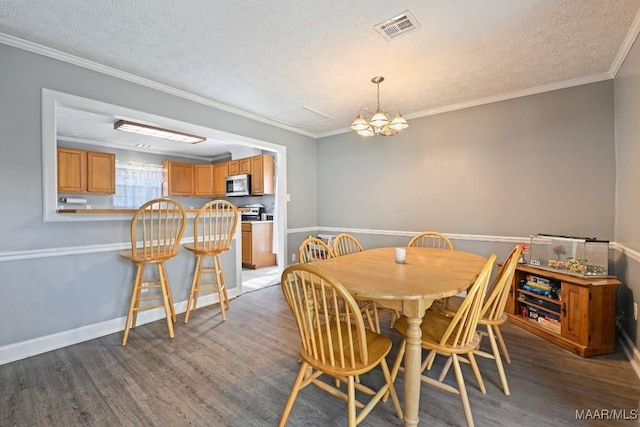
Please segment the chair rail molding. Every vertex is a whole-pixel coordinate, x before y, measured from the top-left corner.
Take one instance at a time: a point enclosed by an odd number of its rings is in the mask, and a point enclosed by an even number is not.
[[[48,248],[0,252],[0,262],[4,262],[18,260],[93,253],[125,250],[131,247],[129,242],[118,243]],[[286,230],[286,235],[299,234],[316,234],[320,232],[360,234],[412,237],[421,231],[406,231],[348,228],[314,226],[308,227],[290,228]],[[505,243],[520,243],[529,241],[528,237],[486,235],[442,233],[454,240]],[[637,262],[640,262],[640,252],[615,242],[610,242],[609,247]],[[182,239],[182,243],[193,243],[193,237],[186,237]]]

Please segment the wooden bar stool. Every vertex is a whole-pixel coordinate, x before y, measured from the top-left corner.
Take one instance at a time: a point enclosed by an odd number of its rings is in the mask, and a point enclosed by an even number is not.
[[[124,333],[122,345],[126,346],[130,329],[136,327],[138,311],[164,307],[170,338],[174,338],[173,323],[176,319],[171,292],[165,268],[164,262],[177,255],[180,243],[186,224],[186,211],[179,202],[169,199],[154,199],[141,206],[131,221],[131,251],[121,252],[120,256],[134,262],[137,268]],[[157,278],[145,278],[145,269],[146,265],[155,265],[157,269]],[[160,289],[152,295],[142,297],[141,293],[145,290]],[[161,300],[162,304],[151,304],[147,302]]]
[[[204,205],[198,212],[194,220],[194,244],[185,245],[186,249],[194,253],[196,257],[196,267],[194,273],[184,322],[188,324],[190,312],[196,309],[200,291],[216,291],[218,294],[223,322],[227,320],[225,309],[229,308],[229,300],[221,261],[220,254],[230,249],[231,242],[238,222],[238,212],[236,206],[224,200],[213,200]],[[205,265],[207,258],[211,258],[211,265]],[[204,275],[213,276],[208,280],[203,279]]]

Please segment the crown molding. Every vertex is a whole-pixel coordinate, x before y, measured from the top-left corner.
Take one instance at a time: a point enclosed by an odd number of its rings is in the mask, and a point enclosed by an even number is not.
[[[134,83],[194,102],[256,121],[316,139],[317,135],[267,118],[262,116],[239,109],[213,100],[148,79],[126,72],[45,46],[9,35],[5,33],[0,33],[0,43],[65,62],[74,65]]]
[[[469,108],[512,99],[573,87],[612,79],[611,74],[608,72],[564,81],[506,93],[450,105],[435,108],[404,115],[405,119],[414,119]],[[350,128],[344,128],[334,131],[318,134],[318,138],[326,137],[348,132],[352,132]]]
[[[628,32],[609,70],[609,74],[611,78],[615,78],[634,43],[636,41],[637,37],[640,32],[640,9],[636,15]]]
[[[550,84],[530,88],[478,99],[427,110],[406,115],[407,119],[429,116],[457,110],[513,99],[573,87],[602,81],[612,79],[608,72],[594,75],[578,78]]]

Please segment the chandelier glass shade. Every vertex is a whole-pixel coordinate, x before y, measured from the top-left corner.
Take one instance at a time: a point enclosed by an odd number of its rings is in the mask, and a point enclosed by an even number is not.
[[[396,135],[400,131],[409,127],[408,123],[401,114],[397,107],[393,107],[396,112],[394,118],[390,120],[390,115],[380,109],[380,91],[379,86],[382,81],[384,81],[384,77],[378,76],[371,80],[377,87],[377,108],[375,112],[369,116],[369,108],[363,107],[356,118],[352,123],[351,127],[357,134],[365,137],[377,135],[388,136]]]

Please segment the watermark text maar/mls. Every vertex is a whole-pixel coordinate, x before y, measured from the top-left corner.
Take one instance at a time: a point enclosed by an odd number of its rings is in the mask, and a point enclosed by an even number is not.
[[[614,409],[602,408],[600,409],[576,409],[576,420],[616,420],[620,421],[624,420],[633,421],[639,419],[639,409]]]

